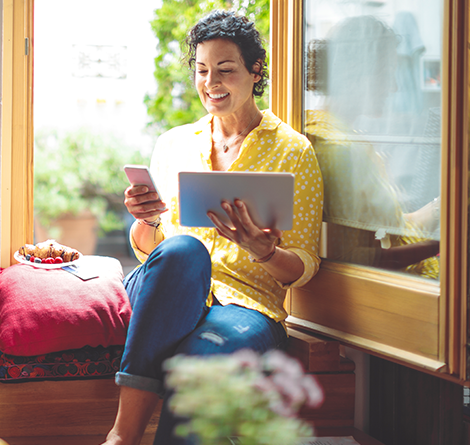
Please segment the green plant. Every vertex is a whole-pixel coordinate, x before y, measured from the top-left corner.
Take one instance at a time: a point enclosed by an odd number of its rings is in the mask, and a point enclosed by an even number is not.
[[[125,210],[123,193],[129,184],[122,168],[126,163],[143,164],[148,165],[149,158],[135,150],[129,148],[110,136],[99,135],[87,130],[81,129],[61,135],[56,131],[40,131],[35,138],[34,183],[34,206],[35,216],[45,228],[54,220],[65,214],[76,215],[88,210],[97,217],[101,233],[122,229],[124,225],[122,215]]]
[[[181,436],[195,435],[201,445],[220,445],[232,443],[239,443],[243,445],[288,445],[297,443],[298,439],[312,435],[312,428],[296,417],[298,410],[305,404],[317,408],[323,401],[323,392],[313,376],[304,373],[299,363],[280,351],[271,351],[261,356],[250,350],[243,350],[230,355],[218,355],[202,357],[190,356],[177,356],[165,362],[165,368],[168,372],[167,385],[175,391],[170,401],[170,406],[176,414],[189,420],[177,427],[177,434]]]

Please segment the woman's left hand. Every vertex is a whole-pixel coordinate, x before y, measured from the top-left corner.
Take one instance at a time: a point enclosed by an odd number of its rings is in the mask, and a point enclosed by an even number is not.
[[[221,205],[223,209],[232,223],[233,229],[221,222],[219,218],[212,212],[208,212],[208,216],[215,225],[218,233],[222,236],[238,245],[251,254],[254,258],[259,259],[266,257],[272,252],[282,235],[282,231],[278,229],[261,229],[253,223],[252,219],[244,202],[236,198],[233,204],[225,201]]]

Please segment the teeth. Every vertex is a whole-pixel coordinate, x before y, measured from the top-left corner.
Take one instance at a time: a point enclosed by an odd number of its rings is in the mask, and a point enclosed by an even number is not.
[[[222,94],[209,94],[208,92],[209,97],[214,99],[218,99],[228,96],[228,93]]]

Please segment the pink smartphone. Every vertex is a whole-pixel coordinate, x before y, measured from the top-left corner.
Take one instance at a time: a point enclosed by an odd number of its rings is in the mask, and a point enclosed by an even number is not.
[[[158,190],[152,177],[149,169],[147,166],[139,165],[125,165],[124,170],[126,174],[131,185],[144,185],[148,187],[149,191],[157,192],[157,193],[161,201],[161,195]]]

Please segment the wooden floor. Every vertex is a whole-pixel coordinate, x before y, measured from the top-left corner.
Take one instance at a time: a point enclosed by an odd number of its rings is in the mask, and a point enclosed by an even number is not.
[[[340,428],[316,428],[316,436],[321,437],[346,437],[351,436],[361,445],[383,445],[382,443],[363,432],[355,428],[351,427],[344,427]]]
[[[82,445],[100,445],[113,425],[117,410],[119,389],[115,384],[113,379],[93,380],[30,382],[18,384],[0,384],[0,437],[10,445],[36,445],[55,444],[72,445],[80,443]],[[161,403],[161,399],[150,421],[142,445],[152,445],[159,418]]]
[[[66,438],[62,436],[50,437],[28,437],[5,439],[9,445],[94,445],[99,445],[104,442],[105,436],[100,435],[98,436],[67,436]],[[320,437],[345,437],[352,436],[361,445],[383,445],[382,443],[374,439],[363,432],[357,429],[349,427],[343,428],[321,428],[316,430],[316,435]],[[148,435],[142,440],[141,445],[153,445],[153,439],[152,435]]]
[[[10,438],[12,439],[6,438],[5,439],[9,445],[44,445],[48,444],[53,445],[57,445],[61,444],[66,445],[99,445],[103,443],[105,439],[105,436],[59,436],[55,437],[34,437]],[[151,444],[153,443],[149,441],[147,442],[142,442],[142,444]]]

